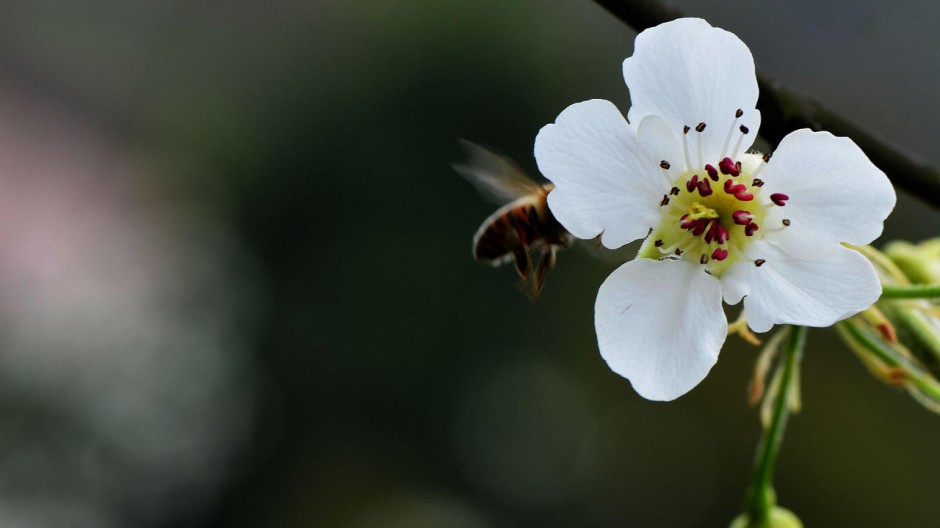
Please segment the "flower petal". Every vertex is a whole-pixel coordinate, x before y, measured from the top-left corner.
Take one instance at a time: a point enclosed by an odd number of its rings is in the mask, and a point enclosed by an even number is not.
[[[894,207],[896,200],[895,192],[885,174],[875,166],[852,140],[825,132],[816,132],[803,129],[791,133],[783,139],[761,176],[765,183],[762,193],[768,196],[773,193],[784,193],[788,198],[784,207],[771,207],[765,220],[770,225],[779,226],[784,219],[789,219],[789,227],[766,237],[771,242],[777,244],[793,256],[801,258],[819,258],[837,251],[841,242],[857,245],[869,244],[882,233],[884,221]]]
[[[536,137],[535,154],[540,171],[556,185],[548,197],[548,203],[554,215],[565,228],[579,238],[590,239],[603,232],[602,243],[609,248],[615,248],[644,237],[659,219],[659,202],[669,190],[659,167],[660,160],[654,160],[614,104],[604,100],[590,100],[570,106],[559,115],[555,123],[544,126]]]
[[[881,293],[881,286],[875,270],[869,261],[856,251],[840,246],[835,253],[821,259],[805,260],[793,258],[778,247],[763,241],[757,241],[750,246],[740,261],[726,271],[721,280],[726,302],[733,305],[744,298],[744,309],[749,327],[757,332],[769,331],[774,324],[791,324],[815,327],[827,327],[867,308],[877,301]],[[757,267],[754,261],[759,258],[765,260]]]
[[[699,266],[684,260],[667,260],[637,259],[623,265],[612,273],[600,288],[595,306],[595,324],[600,352],[612,370],[630,380],[635,390],[643,397],[652,400],[669,401],[681,396],[701,382],[716,362],[718,354],[727,334],[727,323],[721,304],[721,292],[718,280],[702,271]]]
[[[623,62],[623,75],[630,92],[632,105],[627,117],[635,127],[648,115],[661,115],[677,132],[688,126],[694,129],[700,122],[707,125],[701,133],[692,130],[688,134],[689,141],[702,141],[703,160],[697,160],[697,148],[694,143],[690,149],[693,164],[715,163],[733,150],[739,137],[742,141],[738,152],[744,153],[755,139],[760,123],[760,113],[755,109],[758,93],[753,57],[745,44],[733,34],[711,26],[702,19],[683,18],[645,30],[637,36],[633,56]],[[745,125],[749,133],[741,135],[740,125]],[[744,112],[740,119],[735,116],[738,108]]]

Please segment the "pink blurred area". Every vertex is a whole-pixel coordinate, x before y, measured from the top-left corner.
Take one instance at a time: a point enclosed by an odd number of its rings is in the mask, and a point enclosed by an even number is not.
[[[230,459],[244,448],[251,422],[255,382],[246,367],[245,331],[234,322],[240,300],[232,294],[244,287],[244,272],[229,263],[247,261],[230,229],[166,198],[159,175],[140,160],[150,159],[127,141],[8,81],[0,80],[0,397],[18,408],[0,418],[0,490],[17,483],[0,513],[0,525],[15,526],[24,518],[34,519],[30,526],[62,526],[60,517],[88,519],[92,526],[128,525],[127,511],[156,523],[208,506],[222,479],[230,474]],[[174,507],[166,509],[164,501],[173,496]]]

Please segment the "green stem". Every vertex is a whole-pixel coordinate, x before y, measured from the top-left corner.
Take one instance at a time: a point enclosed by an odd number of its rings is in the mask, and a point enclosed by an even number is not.
[[[908,286],[884,285],[881,299],[909,299],[932,298],[940,298],[940,284],[928,284],[926,285],[912,285]]]
[[[770,513],[776,501],[772,485],[774,468],[789,414],[789,402],[793,388],[793,381],[799,368],[805,342],[806,327],[793,326],[791,329],[781,362],[782,373],[779,390],[775,400],[770,424],[764,431],[756,456],[753,477],[746,496],[746,509],[750,522],[749,526],[755,528],[765,526],[770,518]]]

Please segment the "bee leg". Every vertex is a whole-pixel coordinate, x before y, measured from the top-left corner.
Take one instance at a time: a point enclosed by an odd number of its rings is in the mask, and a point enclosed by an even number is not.
[[[534,298],[539,295],[544,285],[547,274],[555,267],[557,250],[553,247],[543,252],[533,278],[532,297]]]
[[[524,281],[528,280],[531,267],[531,261],[528,252],[524,247],[520,245],[513,251],[515,267],[518,274]]]

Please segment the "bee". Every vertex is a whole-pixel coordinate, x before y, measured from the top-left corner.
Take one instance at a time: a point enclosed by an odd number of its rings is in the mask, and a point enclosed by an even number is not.
[[[551,182],[540,183],[532,178],[511,159],[494,153],[467,140],[459,140],[467,155],[467,161],[462,164],[452,164],[453,168],[477,188],[484,198],[503,205],[487,218],[478,229],[473,239],[473,256],[479,262],[499,266],[512,261],[521,280],[520,286],[533,301],[541,291],[547,275],[555,266],[558,251],[569,248],[575,239],[554,217],[547,204],[547,196],[554,186]],[[537,259],[534,273],[532,262]]]

